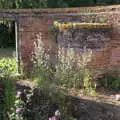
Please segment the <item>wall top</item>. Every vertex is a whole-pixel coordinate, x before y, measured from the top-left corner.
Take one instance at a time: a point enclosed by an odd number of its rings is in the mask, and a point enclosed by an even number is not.
[[[49,13],[47,14],[58,13],[74,13],[83,12],[87,13],[85,12],[89,13],[90,11],[90,13],[95,12],[117,12],[118,10],[118,13],[120,9],[120,5],[114,5],[110,6],[102,6],[88,7],[83,7],[69,8],[52,8],[48,9],[50,8],[44,9],[0,9],[0,14],[2,13],[17,14],[44,14]]]
[[[111,6],[103,6],[89,7],[85,7],[69,8],[57,8],[51,9],[53,8],[43,9],[0,9],[0,20],[15,20],[15,21],[19,20],[20,17],[39,17],[48,16],[46,17],[53,16],[51,17],[56,16],[77,16],[85,14],[85,15],[98,14],[112,14],[110,13],[118,15],[120,10],[120,5],[113,5]]]

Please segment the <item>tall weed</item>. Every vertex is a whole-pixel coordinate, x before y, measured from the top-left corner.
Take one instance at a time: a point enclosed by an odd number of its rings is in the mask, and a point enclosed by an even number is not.
[[[66,87],[72,87],[80,89],[81,88],[85,88],[89,93],[93,88],[95,91],[96,86],[93,80],[92,79],[92,73],[88,68],[88,63],[91,62],[92,56],[92,51],[90,50],[84,49],[82,53],[80,54],[79,54],[72,48],[59,48],[58,51],[58,63],[56,65],[56,70],[55,74],[57,81],[59,81],[60,84]]]

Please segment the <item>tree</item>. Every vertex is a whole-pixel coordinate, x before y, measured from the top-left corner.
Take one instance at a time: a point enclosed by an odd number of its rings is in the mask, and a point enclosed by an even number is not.
[[[20,9],[25,8],[56,8],[71,7],[75,7],[88,6],[103,5],[119,4],[120,2],[120,0],[0,0],[0,8],[5,8],[3,9],[10,8],[22,8]]]
[[[5,8],[3,9],[10,8],[46,8],[47,6],[47,0],[0,0],[0,8]]]

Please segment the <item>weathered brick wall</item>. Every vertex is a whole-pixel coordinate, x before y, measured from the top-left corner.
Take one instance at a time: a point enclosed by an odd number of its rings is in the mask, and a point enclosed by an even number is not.
[[[65,47],[67,47],[74,48],[77,52],[79,55],[82,51],[83,53],[84,48],[92,50],[93,57],[92,64],[91,62],[92,67],[96,68],[103,69],[107,67],[109,63],[109,58],[111,55],[110,56],[110,51],[108,51],[108,47],[107,47],[111,41],[111,35],[112,31],[108,29],[104,30],[106,29],[76,29],[72,30],[74,29],[71,30],[66,32],[61,34],[61,32],[58,36],[57,42],[60,46]]]
[[[112,25],[112,29],[106,29],[106,30],[101,28],[97,29],[78,29],[69,31],[67,32],[71,32],[69,37],[71,37],[71,41],[67,41],[64,35],[60,35],[59,32],[57,38],[57,43],[59,44],[63,43],[61,44],[65,47],[70,42],[71,46],[78,49],[78,51],[82,49],[83,46],[87,46],[88,48],[92,49],[94,57],[92,61],[91,66],[96,69],[108,69],[115,66],[116,65],[120,64],[120,31],[119,24],[120,20],[119,17],[120,15],[118,11],[120,9],[120,5],[118,8],[118,6],[116,7],[102,7],[98,9],[94,7],[95,8],[84,8],[83,14],[81,13],[81,9],[76,8],[74,9],[60,9],[48,10],[44,10],[41,12],[37,11],[36,13],[32,11],[27,12],[27,10],[24,14],[26,15],[19,14],[19,31],[20,45],[20,49],[21,59],[24,64],[25,71],[30,71],[31,65],[31,59],[32,53],[34,49],[34,43],[36,39],[39,39],[37,35],[41,35],[42,39],[41,39],[46,48],[51,48],[52,52],[56,52],[57,45],[56,42],[50,32],[49,28],[52,22],[58,20],[56,21],[67,22],[101,22],[99,23],[104,22]]]
[[[21,57],[22,63],[23,61],[25,71],[28,71],[29,72],[31,68],[31,60],[34,49],[34,45],[36,40],[40,38],[39,37],[43,38],[41,39],[44,45],[47,49],[50,48],[51,48],[51,49],[55,47],[55,45],[52,40],[52,35],[49,34],[48,27],[46,19],[45,19],[41,17],[42,18],[32,17],[21,17],[19,20],[19,25],[20,23],[19,29],[20,45],[20,49]]]

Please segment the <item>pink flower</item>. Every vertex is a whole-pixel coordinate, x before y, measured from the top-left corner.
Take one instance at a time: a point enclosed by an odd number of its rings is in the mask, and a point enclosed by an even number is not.
[[[56,117],[51,117],[53,118],[49,118],[49,120],[57,120]]]
[[[18,114],[21,112],[21,108],[17,108],[16,111],[17,115]]]
[[[20,96],[22,94],[19,90],[17,93],[17,96]]]
[[[59,110],[56,110],[55,112],[55,116],[51,118],[48,119],[50,120],[59,120],[60,113]]]
[[[18,90],[16,97],[19,98],[20,97],[22,93],[19,91]]]
[[[55,116],[60,116],[60,111],[58,110],[55,111]]]

